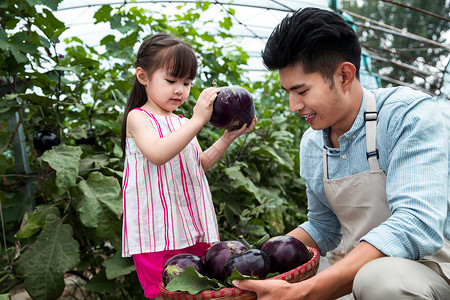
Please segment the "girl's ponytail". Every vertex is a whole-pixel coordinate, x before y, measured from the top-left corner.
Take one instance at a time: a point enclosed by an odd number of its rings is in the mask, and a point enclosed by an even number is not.
[[[135,78],[134,84],[127,100],[123,116],[121,131],[122,131],[121,140],[121,147],[123,152],[123,156],[125,156],[126,138],[126,131],[127,117],[129,112],[134,108],[143,106],[147,101],[147,95],[145,90],[145,86],[144,86]]]

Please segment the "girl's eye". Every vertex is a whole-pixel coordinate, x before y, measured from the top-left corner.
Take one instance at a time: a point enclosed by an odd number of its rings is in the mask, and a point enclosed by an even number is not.
[[[185,86],[190,86],[192,84],[190,83],[184,83]]]
[[[175,81],[167,79],[166,80],[166,81],[172,84],[176,82]]]

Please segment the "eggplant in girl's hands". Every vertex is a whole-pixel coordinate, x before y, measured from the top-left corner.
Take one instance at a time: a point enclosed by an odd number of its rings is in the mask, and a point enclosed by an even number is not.
[[[252,121],[255,114],[255,109],[252,95],[244,88],[233,86],[221,87],[213,106],[213,111],[212,116],[209,122],[213,126],[231,131],[239,129],[246,123],[248,127]]]

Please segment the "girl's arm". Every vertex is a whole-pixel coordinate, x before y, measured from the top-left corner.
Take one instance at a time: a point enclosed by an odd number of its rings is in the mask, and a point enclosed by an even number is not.
[[[183,150],[192,140],[201,129],[211,118],[213,103],[217,95],[218,89],[213,88],[209,88],[202,91],[196,104],[192,118],[181,127],[167,136],[160,138],[156,131],[151,124],[147,115],[143,112],[137,110],[133,110],[128,114],[127,121],[127,136],[133,137],[138,147],[143,154],[152,164],[159,165],[163,165]]]
[[[241,128],[237,130],[231,131],[226,130],[222,137],[216,141],[213,145],[203,152],[202,153],[199,144],[198,147],[200,152],[200,157],[202,166],[205,172],[209,170],[223,155],[232,142],[238,137],[243,134],[251,132],[254,128],[257,120],[256,115],[249,126],[246,124]]]

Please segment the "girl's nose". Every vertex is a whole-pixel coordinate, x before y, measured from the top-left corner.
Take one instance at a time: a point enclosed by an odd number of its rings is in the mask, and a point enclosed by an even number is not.
[[[178,85],[176,85],[175,90],[175,94],[180,95],[183,93],[183,89],[182,86]]]

